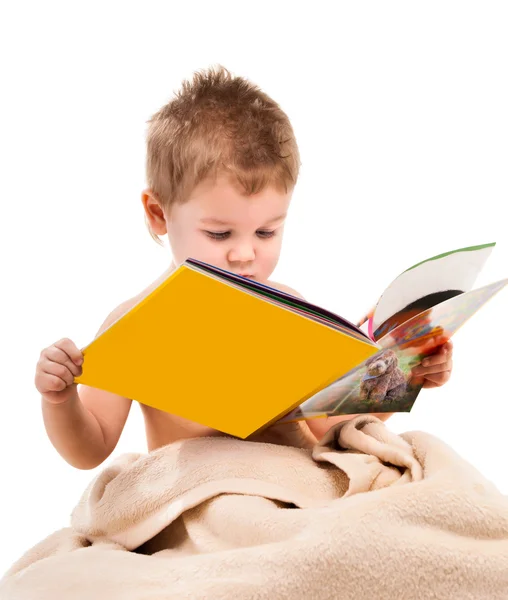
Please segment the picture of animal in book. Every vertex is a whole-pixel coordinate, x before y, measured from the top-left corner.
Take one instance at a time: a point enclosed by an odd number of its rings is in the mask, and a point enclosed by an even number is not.
[[[360,400],[370,400],[373,402],[382,402],[386,400],[397,400],[403,397],[406,391],[407,383],[406,377],[398,365],[398,358],[396,354],[393,350],[387,350],[375,355],[365,362],[366,371],[361,380],[359,394]]]
[[[377,412],[405,412],[411,409],[422,384],[412,380],[411,371],[416,363],[416,357],[407,352],[400,352],[395,349],[383,349],[372,356],[368,360],[348,374],[317,393],[299,407],[292,416],[297,419],[300,414],[309,417],[322,415],[333,416],[344,414],[351,414]]]

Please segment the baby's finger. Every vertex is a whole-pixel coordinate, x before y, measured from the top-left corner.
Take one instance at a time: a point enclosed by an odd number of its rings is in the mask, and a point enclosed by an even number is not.
[[[75,364],[79,366],[83,363],[83,357],[81,352],[71,340],[67,338],[63,338],[63,339],[55,343],[54,346],[64,351]]]
[[[441,346],[440,351],[448,355],[452,355],[453,351],[453,344],[451,340],[449,340]]]
[[[56,376],[66,383],[66,385],[72,385],[74,382],[74,377],[67,367],[61,364],[49,360],[49,359],[45,359],[41,361],[40,367],[42,372],[48,375]]]
[[[427,369],[428,367],[432,367],[436,365],[439,365],[447,361],[446,356],[440,353],[434,355],[426,357],[421,363],[419,368]]]
[[[60,378],[56,376],[45,373],[43,382],[40,385],[39,389],[40,393],[45,394],[51,392],[59,392],[64,390],[68,385]]]
[[[440,362],[444,362],[452,355],[453,345],[450,340],[444,344],[435,352],[431,354],[423,359],[421,364],[424,366],[430,366],[434,364],[439,364]]]
[[[68,354],[56,346],[52,346],[46,350],[45,354],[46,358],[53,362],[61,364],[66,366],[71,372],[75,376],[79,376],[82,371],[82,367],[78,366],[69,358]]]
[[[443,335],[438,336],[434,336],[432,339],[432,343],[431,345],[433,349],[433,354],[438,352],[445,351],[451,351],[452,347],[451,341],[448,336]]]
[[[448,359],[443,362],[436,363],[432,365],[428,366],[423,366],[423,365],[415,367],[412,371],[414,375],[419,375],[427,377],[428,375],[432,375],[443,372],[447,371],[451,371],[453,367],[453,363],[452,359]]]
[[[448,352],[439,352],[429,356],[423,359],[421,363],[421,367],[429,367],[443,364],[450,360]]]
[[[440,387],[440,384],[437,384],[430,380],[425,379],[423,383],[422,387],[426,389],[432,389],[438,387]]]
[[[451,371],[444,371],[437,374],[431,374],[425,377],[425,382],[423,387],[427,388],[430,387],[436,387],[441,386],[448,382],[451,376]]]

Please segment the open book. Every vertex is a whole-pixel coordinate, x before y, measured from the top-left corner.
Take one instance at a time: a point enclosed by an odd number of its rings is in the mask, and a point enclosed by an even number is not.
[[[489,244],[454,251],[422,262],[401,274],[386,290],[373,310],[358,326],[324,309],[278,290],[189,258],[154,290],[83,349],[83,372],[76,382],[112,392],[241,438],[245,438],[273,422],[366,412],[401,412],[410,410],[423,384],[411,378],[411,369],[453,335],[462,324],[508,283],[508,279],[471,291],[472,285],[495,244]]]
[[[491,243],[452,251],[433,257],[415,265],[398,276],[387,288],[376,305],[358,324],[376,342],[379,349],[377,353],[342,377],[313,396],[284,417],[280,422],[349,414],[377,412],[409,412],[422,388],[423,381],[412,376],[411,371],[427,356],[436,352],[441,345],[451,338],[458,329],[492,297],[508,284],[508,278],[475,290],[471,290],[477,277],[495,245]]]

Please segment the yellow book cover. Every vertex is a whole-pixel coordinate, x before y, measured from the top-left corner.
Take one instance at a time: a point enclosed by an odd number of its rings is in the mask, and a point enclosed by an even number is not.
[[[207,272],[187,261],[152,292],[83,349],[84,360],[82,374],[75,382],[109,391],[243,439],[286,414],[378,351],[376,344],[352,326],[350,330],[340,322],[331,325],[329,321],[287,301],[292,297],[263,286],[247,281],[222,279],[219,270]]]

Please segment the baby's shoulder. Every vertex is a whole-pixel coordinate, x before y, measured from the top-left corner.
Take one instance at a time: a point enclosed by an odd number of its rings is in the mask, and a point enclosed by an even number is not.
[[[139,300],[135,297],[128,300],[124,302],[119,305],[108,314],[97,333],[97,336],[103,332],[130,310],[132,307],[136,305]]]
[[[101,332],[110,326],[141,301],[164,281],[173,270],[174,269],[170,268],[148,286],[141,292],[135,296],[123,302],[113,309],[106,318],[99,332]]]
[[[101,333],[124,315],[163,282],[172,271],[168,270],[139,294],[123,302],[113,309],[106,318],[98,333]],[[299,298],[304,299],[301,294],[287,285],[271,281],[267,281],[266,284],[273,288],[277,289],[283,292]]]
[[[301,294],[290,287],[286,285],[279,283],[271,281],[268,281],[267,284],[268,285],[283,292],[291,295],[301,299],[304,299],[302,295]]]

